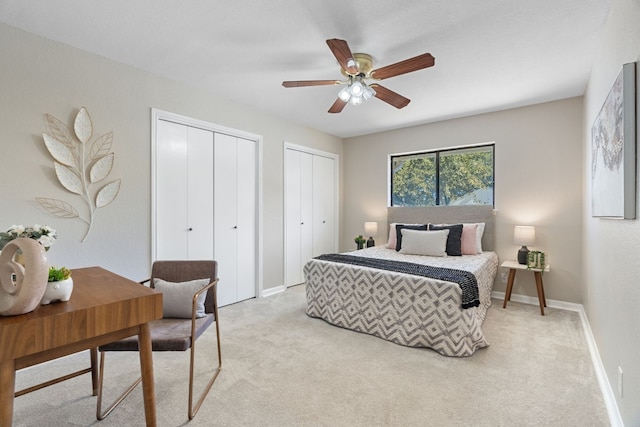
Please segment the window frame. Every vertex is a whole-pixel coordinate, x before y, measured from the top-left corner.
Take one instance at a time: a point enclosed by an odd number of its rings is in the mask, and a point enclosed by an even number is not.
[[[488,142],[479,144],[428,150],[390,154],[388,160],[388,207],[394,207],[393,200],[394,189],[393,186],[393,165],[394,159],[401,157],[428,155],[435,155],[435,189],[436,193],[434,206],[448,206],[440,204],[440,155],[443,153],[451,154],[453,152],[479,148],[491,148],[492,156],[493,183],[492,190],[492,205],[495,209],[495,185],[496,181],[495,158],[495,142]],[[421,206],[428,206],[426,205],[418,205]]]

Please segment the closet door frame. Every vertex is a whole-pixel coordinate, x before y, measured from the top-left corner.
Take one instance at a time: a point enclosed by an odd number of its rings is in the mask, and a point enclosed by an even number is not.
[[[158,109],[152,107],[151,112],[151,226],[151,263],[157,259],[156,249],[157,245],[156,239],[157,223],[156,203],[157,191],[157,125],[160,120],[168,121],[181,125],[198,128],[216,133],[225,134],[244,139],[254,141],[256,145],[256,258],[256,274],[256,297],[261,297],[263,289],[263,203],[263,176],[262,172],[263,156],[263,136],[196,119]]]
[[[286,237],[288,220],[287,217],[287,175],[286,171],[287,165],[287,150],[289,149],[301,152],[330,158],[334,160],[334,210],[333,214],[334,218],[334,252],[338,252],[339,244],[339,230],[340,226],[339,219],[340,206],[339,202],[340,198],[340,194],[339,190],[340,186],[339,176],[340,166],[338,154],[324,151],[284,141],[283,148],[283,171],[284,179],[283,192],[284,204],[283,209],[284,215],[283,228],[284,234],[283,239],[285,247],[283,249],[283,272],[287,275],[287,239]],[[287,276],[283,277],[284,288],[288,287],[287,282]]]

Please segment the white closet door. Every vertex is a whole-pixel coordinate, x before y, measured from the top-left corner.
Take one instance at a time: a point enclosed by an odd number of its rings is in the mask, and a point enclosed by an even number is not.
[[[314,257],[322,254],[335,252],[335,223],[334,219],[335,193],[335,173],[334,166],[335,162],[333,159],[318,155],[313,155],[313,162],[313,255]]]
[[[214,176],[213,167],[214,139],[213,132],[191,127],[188,127],[188,134],[188,201],[188,259],[195,260],[205,260],[214,258],[214,225],[213,221],[214,215]]]
[[[218,301],[221,306],[237,302],[237,257],[238,249],[237,230],[238,226],[237,217],[237,146],[235,137],[215,133],[214,151],[215,201],[214,209],[215,227],[214,251],[218,266],[218,276],[220,280],[218,287]]]
[[[300,284],[304,281],[303,269],[304,265],[308,261],[313,257],[313,194],[312,190],[313,186],[313,155],[308,153],[300,152],[300,167],[301,173],[300,177],[301,191],[301,207],[300,211],[301,215],[300,248],[301,264],[298,266],[300,274]]]
[[[287,149],[285,151],[286,156],[285,161],[286,209],[285,216],[286,220],[285,227],[285,235],[286,240],[285,245],[286,250],[285,259],[285,285],[290,286],[298,284],[303,281],[300,268],[301,262],[300,244],[301,240],[301,207],[300,152],[295,150]]]
[[[188,127],[159,119],[157,123],[156,158],[156,192],[155,196],[156,244],[156,259],[160,260],[177,259],[184,259],[188,251],[187,211],[188,197],[186,190],[188,183],[187,179],[188,159]]]
[[[256,245],[257,219],[256,215],[257,209],[256,193],[257,184],[256,165],[257,153],[255,142],[237,137],[237,161],[236,165],[237,175],[237,268],[237,301],[248,299],[256,296],[256,273],[257,269],[256,254]]]

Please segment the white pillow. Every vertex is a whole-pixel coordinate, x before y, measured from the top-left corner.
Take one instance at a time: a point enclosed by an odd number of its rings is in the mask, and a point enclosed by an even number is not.
[[[402,246],[399,252],[405,254],[421,255],[442,257],[447,256],[446,250],[446,246],[449,230],[426,231],[406,229],[402,229]]]
[[[177,283],[165,281],[161,279],[154,278],[154,288],[163,294],[163,318],[192,318],[192,305],[193,295],[198,291],[210,283],[208,278]],[[198,296],[196,303],[196,318],[206,317],[204,305],[207,293],[208,292],[204,292]]]

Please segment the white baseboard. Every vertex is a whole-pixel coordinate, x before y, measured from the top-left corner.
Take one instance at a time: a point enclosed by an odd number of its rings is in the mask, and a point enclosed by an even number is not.
[[[282,285],[283,286],[279,286],[262,290],[261,297],[267,297],[272,296],[279,293],[284,292],[287,288],[286,286]]]
[[[592,332],[587,315],[582,304],[570,303],[561,301],[546,299],[547,307],[575,311],[579,314],[588,347],[596,375],[603,397],[609,418],[612,427],[622,427],[624,426],[611,384],[609,380],[601,360],[595,339]],[[532,297],[523,295],[511,294],[511,301],[539,306],[539,302],[537,297]],[[490,294],[492,298],[504,301],[505,292],[500,292],[494,291]]]
[[[548,307],[567,310],[572,311],[580,311],[585,312],[581,304],[571,303],[562,301],[547,299],[546,302]],[[510,301],[538,306],[539,302],[538,298],[524,295],[516,294],[512,294]],[[500,300],[504,300],[505,293],[503,292],[492,291],[491,296],[492,298]]]

